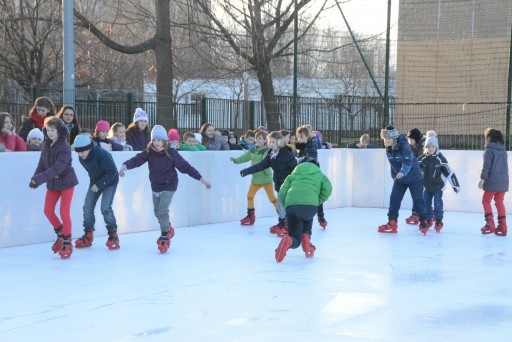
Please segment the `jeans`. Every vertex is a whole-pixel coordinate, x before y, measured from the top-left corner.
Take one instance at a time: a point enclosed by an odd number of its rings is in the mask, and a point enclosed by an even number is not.
[[[89,188],[85,198],[84,207],[83,205],[84,220],[83,227],[95,231],[95,215],[94,213],[96,204],[100,196],[102,196],[101,203],[101,212],[103,216],[106,226],[107,230],[112,230],[117,231],[117,226],[116,219],[113,212],[112,207],[113,199],[118,185],[112,185],[105,188],[96,192],[94,192]]]
[[[426,209],[426,216],[428,220],[433,219],[432,214],[436,215],[435,216],[435,220],[443,220],[443,202],[442,198],[443,194],[443,191],[430,192],[424,191],[423,196],[424,201]],[[432,213],[432,202],[434,202],[434,212]]]
[[[314,216],[317,214],[318,207],[314,206],[306,205],[293,205],[286,208],[286,215],[288,230],[288,234],[293,240],[292,244],[290,248],[294,249],[300,246],[302,238],[302,234],[306,234],[311,235],[312,231],[312,225]]]
[[[399,215],[399,210],[405,193],[408,188],[413,199],[413,207],[416,211],[421,221],[425,219],[425,204],[423,198],[423,179],[416,182],[409,184],[404,184],[394,181],[394,182],[390,198],[390,205],[388,215],[389,220],[396,220]]]
[[[173,196],[175,192],[169,191],[163,191],[159,193],[153,193],[153,197],[154,213],[159,223],[162,234],[168,232],[170,228],[170,224],[169,207],[172,201]]]

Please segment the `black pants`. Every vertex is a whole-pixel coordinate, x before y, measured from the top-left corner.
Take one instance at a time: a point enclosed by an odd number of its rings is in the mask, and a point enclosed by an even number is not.
[[[303,205],[293,205],[286,208],[286,215],[288,230],[288,234],[293,240],[291,247],[293,249],[298,248],[301,244],[302,235],[303,233],[311,235],[312,231],[312,227],[313,219],[317,212],[318,208],[317,206]]]

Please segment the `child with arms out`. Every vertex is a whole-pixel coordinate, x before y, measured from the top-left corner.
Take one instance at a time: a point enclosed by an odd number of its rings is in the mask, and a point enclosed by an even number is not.
[[[424,175],[423,178],[424,190],[423,197],[425,205],[428,227],[432,226],[432,215],[434,213],[436,219],[434,229],[439,233],[443,226],[443,190],[445,186],[445,181],[447,178],[456,194],[461,190],[458,180],[443,154],[439,150],[439,145],[437,135],[434,131],[427,131],[424,152],[418,159],[422,171]],[[434,212],[432,213],[432,203],[434,204]]]
[[[313,257],[316,247],[311,243],[312,225],[313,219],[317,211],[318,206],[327,200],[332,191],[332,186],[328,178],[321,171],[316,160],[310,157],[305,157],[301,162],[285,180],[279,191],[280,200],[286,209],[286,216],[288,228],[288,233],[283,238],[276,249],[275,256],[277,262],[281,262],[284,258],[289,248],[295,249],[301,245],[306,257]]]
[[[169,212],[169,208],[174,194],[178,186],[178,177],[176,169],[199,181],[206,186],[207,190],[211,188],[211,184],[193,167],[184,159],[181,156],[176,149],[169,147],[167,132],[164,127],[156,124],[151,133],[151,141],[146,149],[124,163],[120,168],[119,175],[123,178],[126,171],[141,166],[147,162],[149,170],[149,178],[153,195],[153,200],[154,212],[160,226],[161,234],[157,241],[158,248],[161,253],[166,253],[170,245],[170,240],[174,235],[174,230],[170,223]]]
[[[297,162],[291,150],[291,148],[285,145],[283,136],[278,131],[273,131],[267,137],[267,145],[269,149],[269,152],[265,158],[260,162],[240,171],[242,177],[262,171],[270,167],[273,171],[274,190],[278,193],[285,179],[293,170],[297,164]],[[270,228],[270,232],[282,237],[286,235],[287,230],[285,209],[282,203],[278,200],[278,209],[279,218],[278,223]]]
[[[273,204],[277,211],[279,211],[276,198],[273,192],[272,185],[272,172],[270,168],[252,174],[251,184],[247,194],[247,216],[240,220],[241,225],[253,225],[255,221],[254,195],[262,188],[264,189],[270,202]],[[267,146],[265,146],[266,133],[262,131],[258,131],[256,134],[255,146],[246,152],[241,156],[236,158],[232,157],[228,158],[236,164],[239,164],[251,161],[251,165],[257,164],[266,158],[269,150]]]
[[[84,235],[75,241],[76,248],[91,247],[93,242],[95,227],[95,207],[100,196],[102,197],[101,204],[101,210],[106,226],[108,234],[108,239],[105,245],[111,250],[120,248],[117,230],[117,225],[112,206],[113,201],[119,180],[117,168],[111,154],[92,141],[85,135],[78,135],[75,140],[74,149],[78,153],[80,162],[87,172],[90,180],[83,207],[83,217]]]

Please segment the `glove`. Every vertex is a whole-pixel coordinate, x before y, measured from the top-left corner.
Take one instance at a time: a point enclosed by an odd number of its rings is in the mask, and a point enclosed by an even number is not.
[[[459,193],[460,189],[461,188],[453,187],[454,192],[457,194]]]
[[[244,177],[249,174],[244,170],[246,169],[240,171],[241,178],[242,177]]]
[[[37,189],[38,187],[38,186],[32,179],[29,184],[29,187],[33,189]]]
[[[125,172],[127,169],[125,165],[123,164],[120,169],[119,171],[119,175],[120,177],[124,177],[125,176]]]
[[[483,187],[485,180],[483,179],[481,179],[478,184],[478,187],[481,189],[483,189]]]

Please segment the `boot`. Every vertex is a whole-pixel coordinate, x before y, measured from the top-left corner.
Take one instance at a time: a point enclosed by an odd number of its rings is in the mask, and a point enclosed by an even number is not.
[[[483,228],[482,226],[481,230],[482,234],[488,234],[495,233],[496,229],[494,221],[493,214],[491,213],[488,214],[485,214],[485,218],[486,224]]]
[[[431,220],[428,220],[422,219],[424,220],[421,220],[419,225],[419,229],[425,236],[429,228],[432,224]],[[430,223],[428,222],[430,221]]]
[[[410,217],[406,218],[405,222],[408,224],[417,224],[419,223],[419,219],[417,215],[414,212]]]
[[[496,235],[505,236],[507,235],[507,231],[506,216],[499,216],[498,219],[498,227],[496,228],[495,233]]]
[[[316,248],[310,241],[310,235],[305,233],[303,233],[301,242],[302,248],[305,253],[305,256],[308,257],[313,257],[315,252]]]
[[[324,230],[327,227],[328,223],[325,219],[324,215],[318,215],[317,218],[320,225]]]
[[[394,219],[390,219],[389,222],[378,227],[378,232],[381,233],[397,233],[397,221]]]
[[[247,216],[240,220],[242,226],[243,225],[253,225],[255,222],[255,209],[248,209],[247,212]]]
[[[66,235],[68,236],[63,236],[63,244],[62,248],[59,252],[59,254],[62,259],[66,259],[70,257],[72,253],[73,249],[71,235]]]
[[[276,233],[278,237],[285,237],[283,236],[287,235],[287,224],[286,219],[279,219],[278,227],[279,225],[279,227]]]
[[[435,220],[436,219],[430,219],[426,221],[426,223],[428,227],[428,228],[432,227],[433,223]]]
[[[108,230],[108,238],[106,244],[106,245],[109,250],[113,250],[121,248],[120,247],[118,235],[116,230],[112,229],[110,230]]]
[[[439,233],[443,227],[443,224],[442,219],[436,219],[435,226],[434,228],[437,233]]]
[[[289,235],[285,235],[282,239],[278,246],[278,247],[275,251],[275,257],[277,262],[280,262],[285,259],[286,253],[292,244],[293,240],[292,239]]]
[[[62,248],[63,244],[63,238],[62,240],[63,235],[62,231],[63,227],[61,224],[58,228],[54,228],[55,234],[56,232],[57,237],[56,241],[54,243],[51,248],[54,253],[55,253],[59,252]]]
[[[75,247],[78,248],[82,248],[91,247],[94,238],[93,234],[93,230],[88,228],[84,228],[84,235],[80,238],[78,238],[75,242]]]
[[[170,240],[174,235],[174,228],[173,230],[171,226],[168,232],[162,232],[160,237],[157,240],[157,241],[158,248],[161,254],[166,253],[170,246]]]

